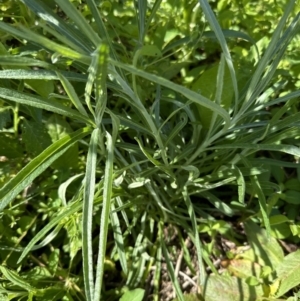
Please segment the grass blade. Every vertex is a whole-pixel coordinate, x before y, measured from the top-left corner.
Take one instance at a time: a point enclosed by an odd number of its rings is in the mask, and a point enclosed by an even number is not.
[[[218,40],[224,54],[225,59],[229,69],[232,81],[235,94],[235,113],[237,110],[238,101],[239,97],[238,88],[236,76],[231,56],[224,35],[220,26],[207,0],[199,0],[202,9],[208,21]]]
[[[42,98],[37,96],[33,96],[30,94],[21,93],[14,90],[3,88],[0,87],[0,97],[18,103],[34,107],[39,108],[72,118],[73,119],[77,119],[93,126],[95,125],[92,120],[86,116],[79,113],[75,110],[69,108],[57,102],[48,99],[46,100]]]
[[[91,42],[97,47],[101,42],[101,40],[87,21],[84,17],[74,6],[71,2],[63,0],[55,0],[56,4],[57,3],[70,19],[74,21],[78,28],[84,35],[84,36],[88,37]]]
[[[97,160],[97,149],[100,133],[100,129],[94,129],[91,138],[87,157],[86,170],[86,174],[84,182],[84,195],[83,206],[82,229],[82,249],[83,267],[83,271],[85,290],[86,296],[88,301],[92,301],[94,298],[94,287],[93,264],[92,239],[93,204],[94,202],[95,183]]]
[[[195,239],[195,244],[197,252],[198,261],[199,269],[199,274],[200,286],[203,287],[205,282],[205,277],[206,275],[202,259],[203,255],[202,254],[202,249],[200,240],[199,236],[199,232],[197,226],[197,222],[196,217],[193,206],[189,197],[187,188],[185,185],[183,192],[182,191],[184,201],[185,201],[191,221],[192,225],[193,235]]]
[[[81,202],[71,204],[68,208],[67,206],[60,214],[49,221],[47,225],[34,236],[34,237],[28,244],[24,249],[17,263],[18,264],[22,261],[31,250],[35,249],[35,246],[40,246],[40,244],[38,245],[35,244],[40,240],[54,227],[64,220],[78,211],[82,208],[82,206]]]
[[[99,249],[97,266],[96,275],[96,279],[94,293],[94,297],[93,301],[98,301],[101,297],[101,292],[104,270],[104,263],[106,252],[106,248],[108,228],[109,218],[110,205],[112,196],[113,174],[114,149],[114,142],[110,134],[106,131],[107,143],[107,157],[105,171],[104,183],[103,198],[103,202],[101,218],[100,223]]]
[[[168,250],[167,249],[164,239],[164,237],[161,241],[162,251],[163,254],[168,268],[168,273],[171,280],[174,288],[176,292],[177,297],[179,301],[185,301],[185,299],[184,297],[177,278],[176,277],[173,265],[170,259]],[[163,224],[161,223],[160,222],[159,227],[162,229],[159,231],[163,232],[162,227],[163,229]]]
[[[0,190],[0,212],[25,188],[38,176],[54,162],[58,158],[64,153],[75,143],[87,135],[91,132],[91,128],[82,128],[71,134],[65,136],[51,145],[39,155],[36,157],[29,163],[13,178],[2,188]]]
[[[157,76],[138,69],[133,66],[121,63],[116,61],[110,60],[112,64],[121,68],[131,73],[146,79],[153,82],[171,89],[183,95],[188,99],[192,101],[201,106],[203,106],[215,112],[223,118],[225,122],[225,127],[230,125],[230,119],[229,115],[226,110],[219,105],[206,98],[195,92],[180,85],[174,83],[162,77]]]
[[[71,84],[68,80],[68,79],[58,72],[56,72],[56,73],[62,84],[67,94],[74,105],[81,114],[88,117],[88,115],[81,102],[75,90]]]

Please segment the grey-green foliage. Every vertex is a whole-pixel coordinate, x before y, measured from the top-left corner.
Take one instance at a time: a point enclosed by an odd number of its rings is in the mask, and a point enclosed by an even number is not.
[[[203,249],[198,231],[198,223],[216,219],[219,214],[230,216],[241,213],[246,217],[256,213],[271,236],[268,205],[269,199],[281,190],[266,174],[266,165],[255,160],[264,152],[286,154],[291,158],[300,156],[300,149],[286,139],[300,135],[297,130],[299,113],[293,111],[292,99],[300,95],[296,91],[281,97],[280,93],[285,84],[274,76],[287,47],[299,30],[299,14],[290,20],[296,1],[290,1],[261,59],[247,75],[248,81],[238,81],[243,65],[237,71],[226,40],[227,32],[222,30],[207,0],[200,0],[200,7],[223,52],[216,71],[216,86],[211,98],[202,95],[195,84],[193,90],[155,70],[151,73],[151,58],[169,64],[168,57],[151,56],[154,47],[143,48],[147,33],[162,1],[156,1],[150,11],[143,1],[138,1],[136,9],[138,34],[138,48],[132,47],[133,57],[125,59],[119,45],[110,36],[113,32],[105,21],[95,0],[86,1],[87,16],[70,1],[55,0],[63,19],[59,17],[50,6],[39,0],[22,0],[21,9],[29,9],[38,16],[36,27],[30,27],[20,21],[13,25],[0,21],[0,29],[34,49],[36,57],[44,51],[48,54],[44,59],[31,57],[31,52],[21,51],[21,55],[5,54],[0,60],[4,70],[0,71],[0,77],[11,82],[11,87],[0,87],[0,97],[14,110],[15,128],[22,120],[18,114],[29,116],[26,107],[38,108],[48,117],[50,112],[61,116],[52,125],[65,132],[54,140],[48,118],[48,133],[53,141],[42,135],[45,116],[40,118],[40,128],[36,128],[37,122],[23,120],[27,151],[36,156],[0,190],[0,208],[4,215],[10,206],[14,206],[17,196],[49,167],[63,169],[63,163],[53,164],[74,145],[81,144],[84,158],[84,179],[68,203],[64,197],[60,209],[32,239],[22,253],[19,263],[27,257],[29,253],[54,227],[61,226],[71,230],[70,221],[75,213],[79,213],[81,220],[80,233],[82,241],[82,251],[84,299],[92,301],[103,300],[106,293],[103,279],[109,260],[120,260],[123,274],[129,288],[145,282],[152,265],[163,255],[167,263],[169,275],[179,300],[184,300],[164,234],[164,222],[185,231],[195,245],[200,271],[199,284],[202,288],[206,280],[202,260],[214,270],[207,249]],[[63,87],[65,94],[51,93],[47,98],[38,87],[38,81],[42,81],[50,92],[54,89],[53,82]],[[223,95],[228,87],[223,84],[231,81],[232,98],[224,104]],[[161,266],[157,265],[154,284],[157,301]],[[202,122],[205,112],[204,108],[213,112],[207,128]],[[272,115],[265,109],[285,102],[280,110]],[[246,199],[257,199],[258,206],[248,209]],[[284,158],[266,162],[270,165],[284,166]],[[32,290],[28,298],[44,292]],[[30,142],[34,136],[43,136],[39,141]],[[3,112],[4,120],[0,124],[3,128],[8,121]],[[18,285],[27,290],[19,278],[13,277],[19,280]],[[99,241],[97,248],[94,239],[95,232]],[[44,69],[31,70],[32,65]],[[72,254],[72,260],[77,252],[76,247]],[[245,36],[241,33],[233,36]]]

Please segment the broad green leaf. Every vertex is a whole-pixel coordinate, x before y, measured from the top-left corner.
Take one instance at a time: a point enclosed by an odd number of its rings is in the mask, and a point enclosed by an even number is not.
[[[50,272],[54,275],[55,274],[57,269],[59,265],[60,253],[60,249],[56,248],[51,253],[49,257],[49,263],[48,267]]]
[[[217,85],[217,76],[219,68],[219,64],[215,64],[214,66],[203,72],[199,78],[194,81],[191,87],[192,90],[211,100],[214,101],[216,97]],[[228,67],[226,67],[222,83],[223,84],[223,88],[220,105],[227,110],[228,110],[231,105],[232,101],[234,97],[234,91]],[[197,106],[201,120],[201,124],[207,129],[209,128],[213,114],[213,111],[208,108]]]
[[[25,80],[25,85],[29,86],[29,87],[39,95],[46,99],[48,98],[50,94],[54,92],[54,85],[53,81],[45,80],[38,80],[29,79]]]
[[[257,286],[249,286],[244,279],[239,279],[241,278],[226,276],[212,275],[208,277],[204,291],[203,296],[205,299],[205,301],[214,301],[218,300],[227,301],[242,301],[240,300],[249,301],[256,301],[259,297],[263,297],[263,290],[261,285]]]
[[[10,113],[8,108],[2,108],[4,109],[0,109],[0,130],[1,130],[5,127],[7,123],[11,121]]]
[[[288,254],[281,263],[277,266],[276,270],[277,278],[275,281],[279,281],[280,285],[278,290],[276,294],[276,297],[280,297],[282,296],[293,288],[299,285],[300,283],[300,276],[299,272],[300,264],[300,250],[297,251],[289,254]]]
[[[19,141],[10,135],[3,132],[1,133],[0,134],[0,150],[1,156],[4,156],[8,158],[19,158],[23,157],[23,148]]]
[[[29,163],[13,178],[3,187],[0,190],[0,211],[2,211],[9,203],[39,175],[47,168],[58,158],[70,147],[79,140],[91,133],[91,128],[82,128],[71,134],[66,136],[54,143],[36,157]]]
[[[143,289],[137,288],[139,289],[129,290],[131,291],[126,291],[122,297],[121,297],[120,301],[142,301],[145,293],[145,290]]]
[[[300,192],[295,190],[288,190],[281,194],[280,198],[284,200],[286,202],[292,204],[299,205],[300,203]]]
[[[35,156],[39,155],[39,154],[47,148],[52,142],[50,137],[43,123],[36,122],[34,121],[30,121],[24,120],[22,138],[24,144],[27,151]]]
[[[73,132],[68,122],[60,116],[55,114],[54,114],[48,118],[46,122],[46,127],[50,136],[52,140],[52,142],[55,142],[67,135]],[[53,167],[58,169],[63,168],[72,168],[72,167],[76,168],[78,163],[78,144],[76,143],[68,149],[61,157],[54,162]]]
[[[291,228],[289,224],[287,223],[282,223],[280,224],[276,224],[271,226],[271,233],[272,237],[276,238],[277,239],[285,239],[291,236]]]
[[[247,235],[247,238],[250,244],[254,251],[254,252],[264,264],[269,266],[275,269],[282,261],[284,257],[284,254],[282,249],[274,237],[267,237],[265,229],[262,229],[252,221],[248,220],[248,221],[244,223],[245,230]]]
[[[249,277],[254,276],[258,278],[260,277],[261,269],[262,267],[257,263],[247,259],[234,259],[230,260],[221,262],[222,267],[229,271],[231,275],[232,275],[239,278],[243,278],[245,279]]]
[[[280,215],[281,214],[277,215],[274,215],[269,217],[270,225],[273,225],[285,223],[289,222],[289,219],[284,215]]]

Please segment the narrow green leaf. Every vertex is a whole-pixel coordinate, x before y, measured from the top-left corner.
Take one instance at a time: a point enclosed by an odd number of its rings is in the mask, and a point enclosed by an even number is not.
[[[199,0],[199,2],[204,13],[208,21],[218,40],[221,47],[227,64],[229,69],[232,81],[235,94],[235,111],[237,111],[237,108],[239,96],[237,81],[235,72],[231,56],[222,30],[209,4],[207,0]]]
[[[245,149],[249,149],[257,151],[261,150],[276,151],[281,152],[299,157],[300,157],[300,148],[293,145],[279,144],[280,145],[270,144],[257,144],[235,143],[237,144],[233,144],[229,145],[225,144],[221,146],[216,146],[207,148],[207,150],[216,149],[234,149],[238,148]]]
[[[56,72],[56,73],[62,84],[67,94],[74,105],[81,114],[88,117],[88,115],[81,102],[75,90],[71,84],[65,76],[58,72]]]
[[[42,245],[44,246],[43,242],[47,241],[46,240],[46,238],[41,244],[37,245],[35,244],[44,237],[51,229],[57,225],[53,232],[57,234],[61,227],[63,227],[58,223],[63,223],[63,221],[81,209],[82,205],[81,202],[76,202],[78,203],[72,204],[68,207],[63,210],[62,211],[59,215],[51,219],[47,225],[34,236],[34,237],[24,249],[17,263],[18,264],[23,260],[30,251],[35,249],[35,247]]]
[[[71,134],[66,136],[54,143],[36,157],[29,163],[13,178],[2,188],[0,190],[0,212],[26,187],[58,158],[70,147],[79,140],[86,136],[91,132],[91,128],[82,128]]]
[[[5,267],[0,265],[0,270],[5,277],[15,285],[28,291],[29,292],[33,292],[34,294],[37,290],[37,289],[33,287],[22,278],[15,272]]]
[[[25,79],[48,80],[59,80],[59,78],[56,73],[55,71],[39,69],[40,70],[35,70],[15,69],[8,69],[4,70],[0,70],[0,78],[9,79]],[[87,80],[87,76],[83,74],[78,73],[69,71],[60,71],[60,75],[61,74],[71,81],[82,82],[86,82]],[[18,64],[19,64],[19,57],[15,56],[12,56],[13,60]],[[0,59],[1,61],[1,57],[0,55]],[[21,62],[22,64],[22,59]]]
[[[63,0],[55,0],[55,1],[61,8],[72,21],[76,24],[78,28],[84,35],[84,36],[88,37],[91,42],[97,47],[101,42],[101,40],[97,34],[95,32],[91,26],[84,17],[82,13],[78,10],[75,7],[71,2]]]
[[[208,191],[205,191],[201,192],[201,195],[206,198],[209,202],[219,210],[224,213],[224,214],[228,216],[232,216],[234,212],[233,211],[227,204],[223,202],[212,193]]]
[[[84,195],[83,206],[82,229],[82,247],[83,269],[84,283],[87,300],[90,301],[94,300],[94,283],[93,268],[94,270],[93,261],[92,238],[93,207],[94,202],[95,184],[96,173],[97,159],[97,150],[100,132],[99,128],[94,130],[91,137],[87,158],[86,169],[86,173],[84,183]]]
[[[7,24],[3,22],[0,22],[0,29],[15,36],[17,36],[23,39],[39,44],[45,48],[58,53],[63,56],[72,59],[78,60],[84,62],[82,63],[87,63],[91,60],[87,54],[83,54],[61,45],[50,40],[49,39],[39,35],[28,29],[22,26],[20,30]]]
[[[27,105],[43,109],[69,117],[73,119],[78,119],[82,121],[91,125],[94,125],[93,121],[87,117],[79,113],[75,110],[69,108],[57,102],[51,100],[47,100],[37,96],[33,96],[30,94],[21,93],[14,90],[3,88],[0,87],[0,97],[4,99],[10,100],[18,103]]]
[[[26,149],[29,153],[34,155],[34,157],[38,155],[52,143],[51,139],[43,123],[42,122],[28,121],[25,119],[23,124],[22,131],[22,137],[25,144]]]
[[[270,222],[268,214],[267,205],[264,193],[262,189],[258,179],[257,176],[253,176],[252,178],[251,176],[251,182],[256,193],[257,194],[260,208],[260,211],[262,215],[263,221],[266,228],[267,236],[270,237],[271,235],[271,229]]]
[[[36,0],[22,0],[26,5],[29,8],[43,20],[46,22],[47,26],[44,25],[44,22],[39,22],[38,26],[41,26],[44,30],[49,32],[57,38],[62,42],[70,47],[70,48],[80,50],[84,49],[86,51],[91,51],[91,45],[87,46],[87,42],[84,35],[83,36],[81,31],[72,24],[65,22],[63,18],[59,17],[57,13],[52,9],[48,7],[49,3],[45,1],[41,0],[42,1]]]
[[[185,186],[182,194],[188,210],[189,215],[191,219],[192,226],[194,239],[195,239],[195,244],[197,252],[197,257],[198,267],[199,265],[200,286],[203,287],[205,283],[205,278],[206,274],[202,258],[203,257],[202,252],[202,248],[199,236],[199,232],[198,230],[196,216],[194,210],[193,205],[188,194],[188,191],[186,186]]]
[[[113,60],[109,60],[112,64],[121,68],[131,73],[144,78],[148,80],[175,91],[183,95],[188,99],[198,104],[198,105],[206,107],[215,112],[223,118],[225,122],[225,127],[229,126],[230,122],[230,117],[226,110],[219,105],[213,102],[207,98],[193,91],[186,88],[181,85],[176,84],[166,79],[150,73],[138,69],[133,66],[125,64]]]
[[[54,66],[43,61],[37,60],[39,59],[30,58],[22,56],[10,55],[2,55],[4,56],[0,56],[0,65],[5,66],[27,67],[32,66],[40,67],[48,69],[54,68],[52,67]],[[4,71],[6,70],[2,70],[0,71]],[[36,71],[38,70],[33,70]]]
[[[109,219],[110,205],[112,198],[113,173],[114,153],[114,146],[115,142],[112,138],[110,134],[106,131],[107,145],[107,157],[106,162],[104,179],[103,198],[103,202],[100,223],[99,248],[97,267],[96,274],[96,279],[94,293],[94,297],[93,301],[99,301],[101,297],[101,291],[103,279],[104,271],[104,262],[106,253],[106,249],[108,228]]]
[[[167,266],[167,270],[172,283],[174,288],[176,292],[177,297],[179,301],[185,301],[183,294],[181,289],[177,278],[175,274],[174,268],[170,258],[169,253],[166,246],[164,239],[161,240],[162,252],[163,253]],[[163,227],[164,226],[160,223],[159,227]]]
[[[272,59],[274,54],[274,50],[277,48],[276,45],[280,37],[280,35],[291,12],[294,6],[295,2],[294,0],[288,2],[289,3],[285,10],[284,14],[277,26],[270,42],[267,49],[264,54],[257,67],[254,74],[253,74],[251,82],[248,88],[246,96],[244,101],[243,106],[238,113],[237,118],[243,117],[243,115],[255,100],[256,96],[260,94],[262,90],[258,90],[257,87],[267,66]]]
[[[107,79],[107,62],[109,54],[109,50],[108,46],[103,42],[97,49],[95,56],[96,63],[95,80],[94,84],[95,86],[95,99],[96,103],[95,114],[95,120],[98,127],[101,127],[102,119],[103,115],[106,108],[107,100],[107,87],[106,83]]]
[[[123,271],[126,276],[128,272],[126,254],[124,245],[124,241],[121,226],[120,228],[120,223],[118,215],[116,211],[115,210],[115,206],[112,202],[111,205],[111,214],[110,212],[111,218],[111,222],[113,230],[116,245],[118,253],[121,266]]]

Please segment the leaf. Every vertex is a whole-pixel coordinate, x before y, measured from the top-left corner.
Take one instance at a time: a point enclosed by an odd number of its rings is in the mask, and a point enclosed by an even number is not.
[[[142,301],[146,290],[138,288],[130,291],[125,292],[123,296],[120,299],[120,301]]]
[[[50,94],[54,92],[54,85],[53,81],[45,80],[38,80],[29,79],[25,80],[25,82],[26,86],[27,85],[34,91],[41,96],[45,98],[48,98]]]
[[[274,215],[269,217],[270,224],[271,226],[273,225],[285,223],[289,222],[289,219],[284,215]]]
[[[277,277],[276,281],[280,281],[280,285],[278,290],[276,294],[276,298],[282,296],[293,288],[300,284],[300,275],[299,271],[300,267],[300,250],[296,250],[298,251],[291,253],[286,256],[282,262],[278,265],[276,269]]]
[[[13,284],[26,290],[29,292],[36,292],[37,290],[28,283],[14,271],[11,270],[3,266],[0,266],[0,270],[5,277],[6,279],[10,280]]]
[[[212,275],[209,276],[205,287],[203,296],[206,301],[214,301],[218,300],[227,301],[256,301],[258,298],[263,296],[263,291],[262,286],[251,286],[246,283],[245,280],[234,277],[226,276]]]
[[[244,223],[245,230],[247,235],[247,238],[256,255],[263,261],[264,265],[268,265],[274,269],[281,263],[284,257],[283,251],[278,243],[275,238],[271,237],[268,238],[264,229],[262,229],[252,221],[248,220],[248,221]]]
[[[83,206],[82,229],[82,248],[83,268],[84,284],[87,297],[87,300],[90,301],[94,300],[94,287],[93,264],[92,232],[93,214],[93,209],[95,188],[97,155],[97,148],[99,139],[100,131],[99,129],[94,129],[91,138],[87,158],[86,169],[86,173],[84,181],[84,195]]]
[[[30,121],[24,120],[22,140],[24,142],[26,150],[30,153],[36,156],[38,155],[52,143],[51,139],[43,123],[32,121]]]
[[[114,119],[113,122],[113,132],[112,136],[106,131],[107,145],[107,154],[105,166],[105,171],[103,189],[103,202],[100,223],[99,246],[98,259],[96,273],[96,282],[94,292],[95,296],[95,300],[100,300],[101,290],[103,282],[105,256],[106,252],[108,229],[110,209],[111,209],[110,203],[112,202],[113,195],[112,191],[113,183],[113,176],[114,172],[113,168],[114,164],[114,157],[115,137],[118,130],[118,125]]]
[[[46,125],[49,134],[52,139],[52,142],[55,142],[69,134],[73,132],[73,131],[68,122],[64,119],[58,115],[54,114],[47,120]],[[58,159],[54,162],[53,167],[58,169],[61,168],[66,168],[77,167],[78,159],[78,146],[76,142],[74,145],[67,150],[65,154],[64,154]]]
[[[191,90],[186,88],[181,85],[179,85],[159,76],[140,70],[133,66],[121,63],[121,62],[110,60],[112,64],[130,72],[131,73],[144,78],[148,80],[175,91],[183,95],[188,99],[192,101],[201,106],[203,106],[215,112],[222,117],[227,125],[229,125],[230,121],[229,115],[226,110],[217,104],[213,102],[209,99]]]
[[[43,109],[69,117],[73,119],[78,119],[84,122],[89,124],[94,125],[92,121],[87,117],[79,113],[75,110],[69,108],[57,102],[55,102],[49,99],[44,99],[40,97],[29,94],[22,93],[9,89],[4,88],[0,88],[0,96],[4,99],[10,100],[18,103]]]
[[[215,64],[212,68],[204,71],[201,75],[192,85],[191,89],[196,92],[209,99],[212,101],[214,100],[216,96],[215,92],[217,88],[217,77],[219,66],[219,64]],[[230,106],[234,95],[234,91],[228,67],[225,70],[224,76],[222,80],[223,88],[221,100],[221,106],[227,110]],[[201,124],[207,129],[209,128],[213,113],[210,109],[201,106],[197,106],[201,120]]]
[[[13,139],[10,135],[4,133],[0,133],[0,152],[1,156],[4,156],[8,158],[19,158],[23,156],[23,149],[21,145],[17,139]]]
[[[7,123],[11,121],[11,119],[9,111],[7,108],[1,108],[0,111],[0,130],[1,130],[5,127]]]
[[[247,278],[251,276],[255,276],[259,279],[261,271],[261,266],[257,263],[249,260],[247,259],[234,259],[227,262],[227,261],[222,264],[233,276],[240,278]]]
[[[299,205],[300,203],[300,193],[299,191],[291,190],[287,190],[285,193],[280,196],[280,198],[284,200],[286,202],[292,204]]]
[[[51,145],[39,155],[32,160],[13,178],[3,187],[0,190],[0,211],[2,211],[9,203],[39,175],[47,168],[68,149],[68,148],[91,132],[91,128],[84,128],[80,129],[73,133],[64,137]]]

